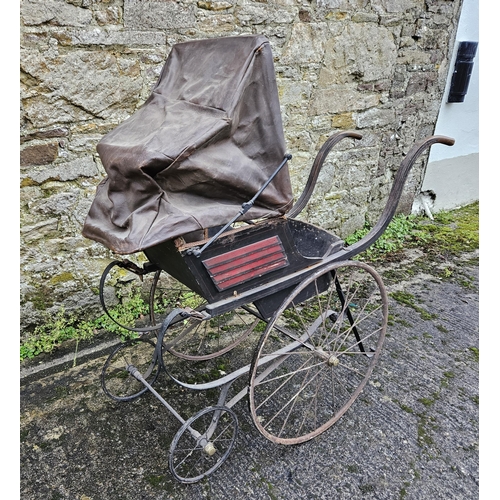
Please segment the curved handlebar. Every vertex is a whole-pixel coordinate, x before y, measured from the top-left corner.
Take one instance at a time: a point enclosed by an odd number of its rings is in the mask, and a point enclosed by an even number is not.
[[[304,208],[307,204],[312,194],[320,172],[324,162],[329,152],[330,152],[334,145],[344,138],[349,137],[357,139],[361,139],[362,135],[354,131],[343,131],[335,134],[328,138],[320,149],[315,159],[305,187],[300,197],[290,210],[287,215],[290,219],[296,217]]]
[[[427,149],[435,143],[440,143],[451,147],[456,141],[450,137],[435,135],[437,136],[430,136],[416,143],[408,153],[401,164],[396,174],[392,188],[386,205],[377,223],[369,233],[363,238],[351,246],[347,247],[347,253],[344,258],[348,258],[365,250],[377,240],[385,230],[391,221],[396,211],[403,189],[405,182],[412,167],[419,156]]]
[[[455,139],[445,136],[436,136],[438,135],[430,137],[435,139],[433,143],[440,143],[449,146],[453,146],[455,143]]]

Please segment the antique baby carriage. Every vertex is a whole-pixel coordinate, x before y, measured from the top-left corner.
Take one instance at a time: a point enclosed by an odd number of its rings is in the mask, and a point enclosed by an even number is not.
[[[351,259],[376,241],[394,216],[409,171],[419,155],[434,143],[453,145],[453,139],[440,136],[427,137],[412,148],[398,170],[385,209],[373,230],[358,243],[348,246],[338,236],[296,218],[308,203],[324,161],[334,145],[344,138],[362,139],[354,130],[336,133],[325,142],[314,161],[305,189],[294,204],[287,167],[291,156],[286,153],[272,54],[268,40],[262,36],[241,36],[179,43],[173,47],[151,96],[137,112],[102,139],[97,148],[108,176],[100,184],[83,229],[84,236],[100,242],[117,254],[143,253],[147,258],[142,267],[127,260],[112,261],[103,273],[100,286],[101,303],[106,313],[105,284],[113,268],[151,278],[149,325],[126,327],[139,337],[119,344],[108,357],[101,375],[104,392],[117,401],[130,401],[149,391],[180,421],[181,427],[172,441],[169,457],[170,470],[178,480],[187,483],[199,481],[221,466],[234,446],[238,425],[232,406],[247,397],[254,425],[265,437],[279,444],[303,443],[325,431],[344,414],[364,388],[380,355],[388,319],[388,298],[380,276],[368,265]],[[200,364],[217,358],[253,340],[252,362],[208,382],[182,380],[165,358]],[[183,388],[195,391],[220,388],[218,402],[185,419],[152,387],[162,369]],[[156,304],[160,275],[172,291],[182,289],[166,305],[160,318]],[[247,384],[229,400],[230,387],[239,378],[246,377]]]

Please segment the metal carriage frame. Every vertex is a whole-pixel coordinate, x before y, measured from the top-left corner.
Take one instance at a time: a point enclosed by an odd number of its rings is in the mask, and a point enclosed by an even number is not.
[[[443,136],[430,136],[415,144],[401,164],[384,210],[373,230],[357,243],[348,246],[338,237],[322,229],[295,219],[308,203],[328,153],[343,138],[362,139],[358,132],[348,131],[332,135],[321,148],[313,164],[305,189],[287,216],[233,228],[230,221],[226,226],[208,229],[203,233],[167,241],[144,251],[149,261],[141,268],[127,261],[113,261],[101,277],[100,296],[102,307],[109,315],[104,296],[105,281],[114,267],[124,268],[140,276],[153,274],[150,296],[150,326],[129,329],[139,334],[139,338],[120,344],[109,356],[103,368],[101,378],[105,394],[118,401],[131,401],[150,391],[182,425],[171,443],[169,465],[174,478],[185,483],[197,482],[218,469],[227,458],[235,444],[238,426],[233,406],[247,396],[253,423],[265,437],[278,444],[296,444],[308,441],[331,427],[351,406],[365,386],[380,355],[387,325],[388,301],[382,279],[370,266],[352,259],[371,245],[382,235],[395,213],[407,177],[418,156],[436,142],[451,146],[454,140]],[[251,363],[206,383],[189,383],[172,373],[165,362],[166,355],[189,362],[202,362],[218,358],[251,337],[257,336]],[[152,386],[163,369],[180,386],[193,391],[220,388],[218,401],[185,420]],[[162,273],[168,274],[206,300],[199,308],[176,304],[160,322],[155,318],[154,303],[158,282]],[[238,328],[230,321],[224,325],[221,337],[227,339],[220,343],[210,340],[210,324],[237,310],[254,320]],[[229,398],[233,383],[242,377],[249,377],[246,386]],[[261,334],[257,325],[265,325]],[[286,156],[280,168],[289,160]]]

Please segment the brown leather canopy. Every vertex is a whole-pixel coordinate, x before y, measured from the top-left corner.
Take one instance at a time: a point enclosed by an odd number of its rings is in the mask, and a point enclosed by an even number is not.
[[[162,70],[160,77],[149,98],[139,110],[102,139],[96,147],[108,176],[100,183],[83,229],[83,236],[100,242],[118,254],[131,254],[192,231],[224,224],[237,214],[242,203],[251,199],[282,161],[285,154],[285,145],[272,55],[269,43],[264,36],[239,36],[186,42],[174,46]],[[247,220],[284,214],[292,205],[292,194],[288,171],[285,166],[242,219]]]

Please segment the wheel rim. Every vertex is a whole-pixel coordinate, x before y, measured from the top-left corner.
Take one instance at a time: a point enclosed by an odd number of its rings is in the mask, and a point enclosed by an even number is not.
[[[238,425],[236,416],[232,410],[226,407],[217,406],[203,409],[184,423],[172,441],[169,458],[169,464],[171,472],[178,481],[185,483],[192,483],[197,482],[209,475],[219,468],[227,458],[235,443],[238,430]],[[198,434],[193,436],[191,432],[193,430]]]
[[[164,339],[164,348],[176,357],[191,361],[203,361],[215,358],[230,351],[247,338],[255,329],[259,322],[256,313],[252,313],[248,308],[240,308],[221,315],[211,318],[193,317],[179,321],[170,325]],[[167,284],[162,290],[156,275],[151,292],[152,301],[162,304],[163,313],[156,316],[163,317],[174,307],[189,308],[203,313],[206,302],[203,298],[168,275]],[[155,314],[151,317],[155,322]]]
[[[275,314],[262,337],[254,355],[250,372],[249,393],[250,410],[256,427],[267,438],[280,444],[296,444],[313,438],[333,425],[349,408],[365,386],[380,355],[387,324],[387,297],[381,278],[368,266],[362,263],[349,261],[330,265],[314,274],[297,286]]]
[[[223,315],[207,319],[190,318],[181,324],[173,325],[166,331],[170,340],[165,341],[166,350],[177,357],[192,361],[203,361],[216,358],[232,350],[247,338],[255,330],[260,320],[242,308],[238,308]]]
[[[160,372],[159,365],[155,359],[155,343],[149,339],[140,338],[129,341],[119,345],[109,356],[102,370],[101,377],[102,388],[107,395],[113,399],[119,401],[131,401],[141,395],[148,390],[143,384],[130,374],[126,367],[132,365],[136,367],[147,382],[151,385],[155,382]]]

